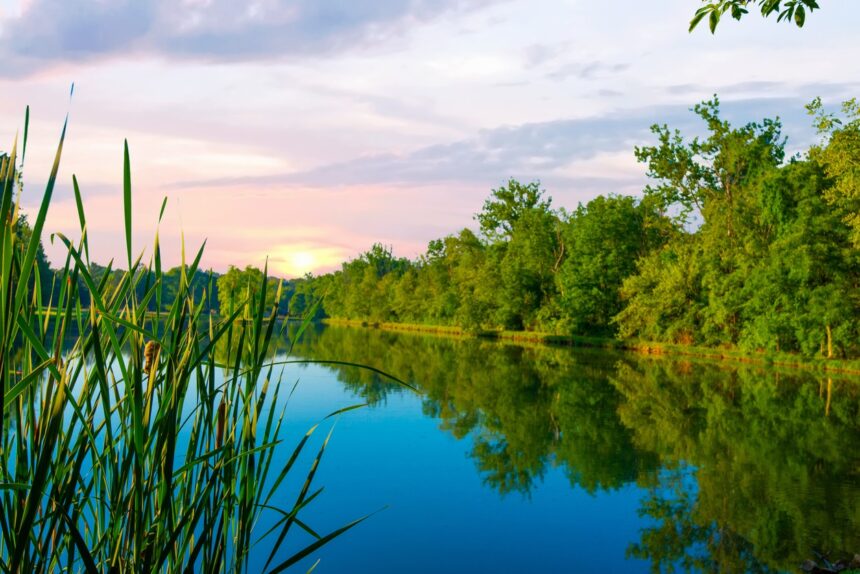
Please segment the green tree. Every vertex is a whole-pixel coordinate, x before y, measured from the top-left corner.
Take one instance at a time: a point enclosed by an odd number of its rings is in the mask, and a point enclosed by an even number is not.
[[[702,325],[701,316],[707,301],[702,289],[701,252],[695,237],[683,234],[662,248],[652,252],[638,261],[636,273],[625,279],[619,292],[623,302],[623,308],[614,320],[618,327],[618,334],[623,338],[637,337],[653,341],[667,341],[688,344],[695,342]]]
[[[564,225],[564,259],[559,268],[556,279],[561,298],[560,304],[569,327],[574,333],[613,334],[616,328],[612,320],[623,309],[620,291],[623,280],[636,272],[637,261],[664,242],[669,234],[674,231],[672,224],[653,209],[648,201],[644,203],[628,196],[600,196],[585,205],[581,204]]]
[[[560,222],[556,214],[549,209],[549,200],[522,211],[513,222],[509,242],[491,246],[498,257],[501,282],[496,288],[498,295],[497,326],[512,329],[534,329],[552,318],[542,316],[542,309],[552,309],[556,291],[554,275],[557,271],[563,254],[563,245],[560,233]]]
[[[826,111],[820,99],[816,98],[808,107],[809,113],[815,117],[814,124],[822,138],[822,142],[810,150],[810,158],[821,165],[830,179],[831,184],[826,191],[826,199],[842,213],[845,220],[854,230],[853,236],[854,244],[860,247],[860,103],[854,98],[843,103],[841,116]]]
[[[263,281],[263,271],[253,266],[249,265],[242,270],[234,266],[230,266],[227,273],[217,278],[217,294],[219,305],[219,310],[222,315],[230,314],[239,309],[241,305],[245,305],[245,313],[251,314],[256,312],[252,306],[259,304],[260,292]],[[266,299],[265,304],[267,309],[280,302],[275,303],[278,294],[280,280],[273,278],[266,278]]]
[[[293,281],[293,289],[288,300],[286,314],[292,317],[306,317],[309,312],[314,311],[313,319],[317,319],[322,317],[323,313],[321,306],[321,300],[324,295],[319,289],[319,285],[312,274],[308,273],[303,277]]]
[[[539,182],[533,182],[524,185],[514,179],[510,179],[506,185],[493,190],[490,198],[485,201],[482,211],[476,217],[482,233],[490,240],[504,240],[510,238],[518,221],[523,215],[531,210],[550,211],[551,200],[543,198],[545,193],[540,187]]]
[[[694,108],[708,128],[708,137],[689,140],[665,126],[654,127],[659,145],[637,148],[637,157],[647,164],[651,182],[644,195],[664,213],[674,213],[676,223],[684,227],[666,245],[638,259],[637,272],[624,280],[620,293],[625,304],[616,317],[620,335],[687,344],[734,345],[754,351],[798,351],[806,355],[849,356],[856,354],[860,312],[856,287],[860,278],[857,247],[851,243],[860,195],[855,186],[860,149],[855,104],[845,104],[846,121],[824,113],[818,100],[810,108],[825,139],[805,157],[798,156],[786,161],[780,122],[770,119],[736,128],[720,118],[717,99]]]

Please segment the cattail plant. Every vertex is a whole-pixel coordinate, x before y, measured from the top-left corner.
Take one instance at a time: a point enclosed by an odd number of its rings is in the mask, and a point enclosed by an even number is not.
[[[53,236],[67,252],[62,268],[56,271],[51,292],[44,293],[35,261],[56,181],[66,130],[64,126],[46,189],[26,243],[16,233],[20,193],[18,164],[24,165],[27,120],[19,159],[17,142],[0,163],[0,280],[0,571],[14,573],[69,572],[216,572],[257,570],[263,562],[268,572],[284,571],[361,521],[355,521],[331,533],[319,536],[301,518],[319,492],[311,487],[325,443],[303,475],[291,506],[279,509],[275,502],[287,499],[287,477],[299,472],[298,460],[314,428],[284,457],[275,458],[275,450],[288,448],[280,432],[285,415],[278,361],[267,351],[280,334],[276,305],[266,307],[267,272],[255,297],[220,319],[202,311],[203,301],[195,299],[189,284],[201,264],[202,248],[187,262],[183,244],[180,287],[173,300],[162,307],[163,281],[158,233],[147,265],[133,252],[130,160],[125,146],[123,195],[127,268],[109,288],[110,269],[99,281],[91,274],[86,218],[77,178],[72,178],[80,225],[80,237]],[[286,537],[297,528],[313,533],[312,542],[284,556]],[[271,513],[266,532],[257,531],[262,514]]]

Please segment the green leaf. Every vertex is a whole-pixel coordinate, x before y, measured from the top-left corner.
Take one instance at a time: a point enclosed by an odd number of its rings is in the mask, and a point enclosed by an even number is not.
[[[131,184],[131,175],[128,143],[125,139],[124,146],[124,198],[125,232],[126,240],[128,269],[131,273],[132,267],[132,214],[131,195],[132,191]]]
[[[86,230],[86,220],[80,189],[75,175],[72,175],[73,187],[82,236],[82,244],[87,264],[90,263]]]
[[[163,199],[162,205],[160,209],[158,220],[159,224],[161,222],[165,211],[168,199],[166,195]]]
[[[691,21],[689,27],[688,31],[691,32],[696,28],[701,21],[708,13],[708,8],[706,7],[698,10]]]
[[[366,520],[370,516],[365,516],[346,525],[334,531],[322,538],[314,542],[292,556],[269,571],[269,574],[276,574],[285,570],[329,542]]]
[[[30,109],[28,104],[28,106],[26,106],[24,127],[22,147],[21,162],[22,166],[24,164],[25,160],[27,146],[29,126]]]

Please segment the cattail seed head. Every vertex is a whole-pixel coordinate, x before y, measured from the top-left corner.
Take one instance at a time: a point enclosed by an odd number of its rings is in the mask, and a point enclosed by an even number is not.
[[[150,341],[146,343],[144,351],[145,361],[144,372],[149,373],[154,363],[155,358],[158,351],[160,347],[155,341]]]
[[[226,402],[223,398],[218,408],[216,438],[216,447],[220,448],[223,443],[226,419],[226,414],[227,406]]]

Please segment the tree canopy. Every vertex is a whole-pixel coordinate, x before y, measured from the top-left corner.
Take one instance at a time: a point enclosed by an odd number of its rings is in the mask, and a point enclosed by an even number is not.
[[[770,118],[734,126],[722,116],[717,97],[693,107],[704,132],[693,138],[662,124],[653,126],[654,142],[634,150],[650,179],[641,197],[610,195],[597,197],[570,211],[552,208],[552,200],[536,181],[524,184],[512,179],[491,193],[476,217],[480,230],[466,229],[430,242],[426,252],[414,260],[397,257],[379,244],[331,274],[306,279],[301,289],[305,305],[326,297],[321,306],[327,316],[364,321],[451,325],[474,331],[507,329],[587,336],[616,336],[672,343],[735,347],[750,351],[795,352],[809,356],[848,357],[860,356],[860,250],[860,172],[860,105],[848,101],[839,114],[829,113],[818,100],[808,107],[823,138],[806,153],[788,157],[780,120]]]

